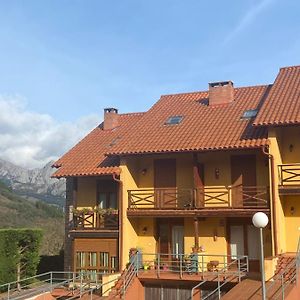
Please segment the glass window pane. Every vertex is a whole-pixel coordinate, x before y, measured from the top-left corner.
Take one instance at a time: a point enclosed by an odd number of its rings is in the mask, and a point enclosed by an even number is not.
[[[103,267],[107,267],[108,269],[109,265],[109,253],[107,252],[100,252],[100,266]]]
[[[112,208],[116,209],[117,207],[117,197],[116,193],[110,193],[110,208]]]
[[[92,267],[96,267],[97,265],[97,253],[95,252],[89,252],[88,255],[88,266]]]
[[[76,255],[76,264],[77,268],[85,267],[85,253],[83,252],[77,252]]]
[[[107,208],[107,197],[106,193],[99,193],[99,200],[98,198],[99,202],[99,207],[101,208],[105,208],[103,209]]]
[[[111,257],[111,267],[112,271],[116,271],[118,268],[118,262],[117,257]]]

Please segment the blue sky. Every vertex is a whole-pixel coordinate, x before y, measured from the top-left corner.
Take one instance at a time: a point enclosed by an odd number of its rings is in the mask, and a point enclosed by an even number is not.
[[[119,108],[120,112],[145,111],[163,94],[201,90],[207,89],[207,82],[221,80],[233,80],[236,86],[261,84],[273,82],[280,66],[300,64],[300,2],[296,0],[235,0],[231,1],[169,0],[151,1],[135,0],[25,0],[0,0],[0,93],[2,101],[16,106],[19,113],[29,113],[50,118],[53,124],[76,124],[86,116],[92,116],[90,124],[101,121],[103,108],[112,106]],[[69,144],[56,151],[52,158],[62,154],[76,139],[71,139]],[[86,120],[84,130],[90,126]]]

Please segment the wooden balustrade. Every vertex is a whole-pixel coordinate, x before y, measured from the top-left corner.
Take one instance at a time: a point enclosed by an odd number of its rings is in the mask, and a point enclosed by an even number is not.
[[[191,209],[228,208],[240,208],[244,209],[251,208],[269,208],[269,191],[267,186],[241,186],[227,187],[215,187],[195,188],[185,189],[175,188],[171,189],[169,188],[130,190],[128,190],[128,209],[131,210],[143,209],[160,210],[166,210],[170,209],[175,210]]]
[[[98,230],[117,230],[118,228],[118,211],[116,210],[114,211],[110,211],[106,213],[100,213],[92,211],[85,211],[74,213],[73,214],[73,219],[74,229],[83,229],[87,230],[91,229]]]
[[[279,177],[279,185],[283,186],[294,185],[300,185],[300,163],[295,163],[293,164],[286,164],[278,165]]]

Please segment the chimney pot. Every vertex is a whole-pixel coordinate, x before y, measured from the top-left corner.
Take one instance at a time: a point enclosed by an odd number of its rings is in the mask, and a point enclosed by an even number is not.
[[[106,130],[110,130],[116,128],[118,125],[118,120],[119,116],[118,113],[118,109],[114,108],[105,108],[104,111],[104,122],[103,129]]]
[[[209,83],[209,106],[213,106],[230,103],[234,101],[234,89],[233,82],[231,81],[224,81],[220,82],[217,82]]]

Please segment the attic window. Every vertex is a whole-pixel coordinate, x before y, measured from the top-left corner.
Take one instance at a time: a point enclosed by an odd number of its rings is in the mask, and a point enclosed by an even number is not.
[[[178,124],[182,121],[183,117],[184,116],[173,116],[169,117],[167,121],[166,120],[165,125],[174,125]]]
[[[249,119],[255,117],[256,117],[257,113],[258,113],[258,109],[249,109],[251,110],[246,110],[243,114],[241,118],[242,119]]]

